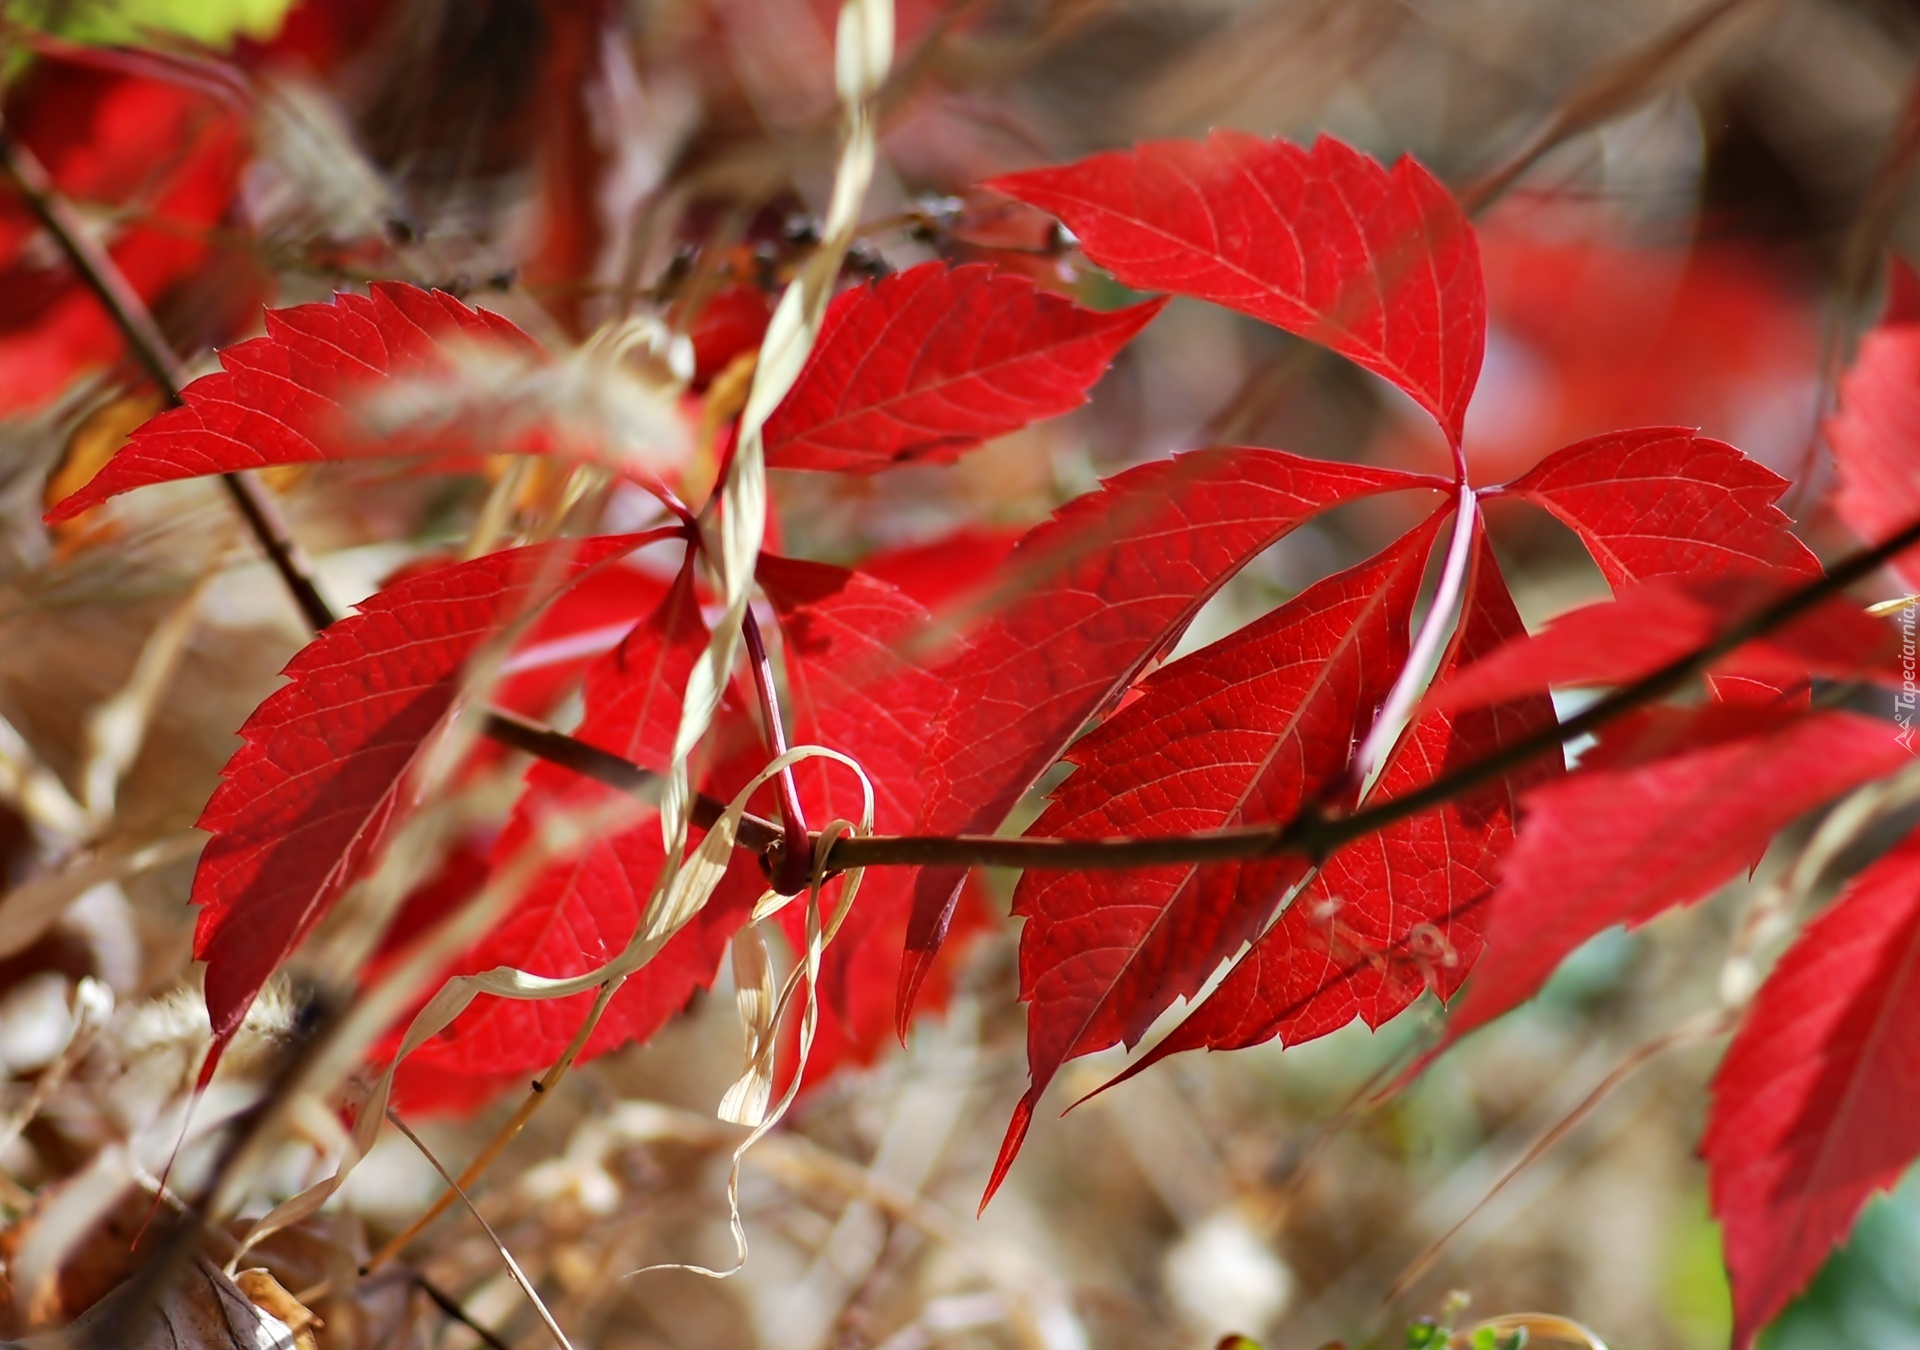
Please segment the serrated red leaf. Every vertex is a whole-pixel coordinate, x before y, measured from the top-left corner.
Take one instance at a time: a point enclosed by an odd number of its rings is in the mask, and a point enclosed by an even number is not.
[[[1029,834],[1073,839],[1183,834],[1286,820],[1340,776],[1406,660],[1411,612],[1435,533],[1451,511],[1443,510],[1370,561],[1322,581],[1258,621],[1168,666],[1144,682],[1140,697],[1075,744],[1067,758],[1077,766]],[[1013,911],[1021,917],[1021,998],[1028,1003],[1029,1089],[1017,1110],[988,1188],[989,1197],[1013,1161],[1035,1105],[1063,1062],[1120,1043],[1132,1045],[1177,997],[1194,994],[1218,964],[1259,931],[1285,890],[1308,866],[1292,857],[1243,863],[1165,866],[1126,871],[1027,872],[1015,893]]]
[[[183,392],[183,406],[163,412],[140,428],[92,481],[48,512],[48,521],[64,520],[136,487],[238,470],[376,456],[471,452],[475,438],[460,426],[403,436],[363,428],[349,404],[388,378],[431,376],[445,371],[449,344],[466,343],[537,360],[540,350],[530,337],[506,320],[440,292],[380,281],[366,297],[341,292],[331,301],[266,312],[266,334],[221,351],[222,370],[193,381]]]
[[[1791,532],[1789,519],[1774,504],[1791,484],[1733,447],[1684,428],[1651,427],[1600,435],[1561,449],[1499,491],[1500,496],[1517,496],[1548,510],[1578,535],[1612,587],[1669,576],[1704,578],[1737,573],[1771,573],[1807,579],[1821,574],[1817,559]]]
[[[588,845],[569,860],[542,871],[503,921],[446,972],[457,975],[507,964],[551,977],[571,977],[603,964],[623,950],[641,921],[664,857],[658,817],[653,815]],[[664,770],[670,756],[686,681],[708,640],[690,568],[684,568],[657,608],[588,671],[578,738],[645,767]],[[439,1035],[416,1050],[397,1072],[397,1088],[414,1107],[458,1106],[459,1078],[512,1080],[552,1063],[576,1034],[595,996],[591,992],[562,999],[534,1001],[483,997]],[[615,994],[582,1052],[583,1060],[651,1035],[697,991],[711,984],[733,932],[745,921],[753,896],[718,895]],[[544,761],[528,770],[526,792],[493,852],[496,862],[513,856],[548,812],[589,812],[615,799],[613,790]]]
[[[928,742],[924,762],[926,797],[914,827],[919,833],[990,833],[1093,719],[1120,698],[1149,662],[1170,649],[1208,598],[1252,558],[1313,516],[1344,502],[1389,491],[1451,489],[1444,480],[1394,471],[1310,460],[1271,450],[1231,447],[1198,451],[1131,469],[1063,508],[1024,538],[1009,560],[1003,594],[1011,597],[983,623],[961,655],[940,673],[949,695]],[[940,943],[965,869],[928,867],[918,874],[897,1002],[902,1029],[916,989]]]
[[[212,834],[195,875],[191,900],[202,907],[195,935],[195,956],[207,962],[205,989],[217,1050],[234,1034],[263,983],[369,862],[404,803],[400,799],[410,768],[456,701],[464,663],[484,639],[590,567],[626,553],[657,536],[642,535],[556,542],[504,552],[423,574],[379,593],[315,638],[284,669],[291,682],[264,701],[239,731],[244,743],[229,763],[197,826]]]
[[[931,261],[835,298],[806,367],[765,427],[765,450],[768,467],[870,474],[907,462],[942,463],[987,440],[1080,406],[1119,350],[1160,311],[1164,300],[1111,312],[1092,311],[1038,288],[1031,280],[976,264],[953,268]]]
[[[1714,1212],[1719,1217],[1734,1296],[1734,1350],[1747,1350],[1760,1330],[1806,1285],[1874,1192],[1890,1188],[1920,1152],[1920,886],[1920,835],[1915,833],[1854,879],[1841,899],[1816,919],[1786,953],[1763,987],[1714,1080],[1712,1112],[1703,1142]]]
[[[1621,686],[1696,651],[1789,589],[1770,579],[1745,575],[1691,580],[1668,578],[1623,587],[1617,598],[1561,614],[1537,635],[1522,635],[1436,686],[1426,705],[1433,710],[1452,710],[1494,702],[1543,687]],[[1875,677],[1899,681],[1898,635],[1891,626],[1838,597],[1720,658],[1709,669],[1751,680],[1803,681],[1811,674],[1840,679]]]
[[[1877,543],[1920,518],[1920,318],[1896,307],[1863,339],[1854,362],[1841,379],[1838,411],[1825,425],[1826,437],[1834,453],[1840,480],[1833,505],[1847,525],[1862,538]],[[1920,563],[1910,554],[1889,566],[1911,587],[1920,587]]]
[[[1775,833],[1804,813],[1863,782],[1890,772],[1909,758],[1889,724],[1842,712],[1767,714],[1708,705],[1683,716],[1709,744],[1689,749],[1686,730],[1663,729],[1660,758],[1615,755],[1527,795],[1519,841],[1506,858],[1488,918],[1487,947],[1461,1005],[1448,1022],[1449,1043],[1533,996],[1562,959],[1590,938],[1613,925],[1640,926],[1675,906],[1696,902],[1751,864]],[[1728,726],[1743,722],[1754,734],[1727,736]],[[1642,738],[1634,748],[1644,754],[1655,748]]]
[[[992,179],[985,185],[1056,215],[1073,231],[1085,253],[1126,285],[1187,295],[1231,307],[1327,346],[1398,385],[1431,413],[1456,445],[1482,359],[1486,325],[1485,296],[1474,232],[1448,191],[1414,160],[1403,157],[1391,170],[1325,135],[1310,148],[1219,130],[1205,141],[1157,141],[1059,166]]]
[[[1432,811],[1401,821],[1335,852],[1317,875],[1204,1002],[1122,1077],[1130,1076],[1168,1055],[1189,1049],[1237,1049],[1278,1038],[1290,1046],[1328,1034],[1358,1018],[1376,1030],[1430,988],[1442,999],[1451,997],[1478,958],[1497,861],[1513,841],[1519,791],[1560,773],[1558,762],[1548,758]],[[1389,801],[1555,723],[1552,703],[1536,684],[1506,702],[1460,714],[1426,709],[1398,744],[1369,800]],[[1483,532],[1477,535],[1462,617],[1440,669],[1440,676],[1469,667],[1525,631]]]

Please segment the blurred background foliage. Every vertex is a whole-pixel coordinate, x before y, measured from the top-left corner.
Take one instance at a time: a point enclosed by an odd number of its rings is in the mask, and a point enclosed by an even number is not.
[[[709,1112],[737,1068],[737,1030],[723,987],[655,1041],[579,1072],[482,1188],[482,1207],[583,1344],[605,1347],[1174,1347],[1244,1331],[1271,1346],[1396,1345],[1407,1319],[1468,1290],[1474,1314],[1552,1309],[1636,1350],[1713,1350],[1727,1338],[1727,1294],[1695,1149],[1718,1042],[1679,1045],[1601,1090],[1638,1049],[1707,1006],[1748,887],[1583,950],[1539,1000],[1468,1042],[1383,1105],[1371,1093],[1431,1037],[1436,1009],[1299,1048],[1179,1058],[1036,1129],[1010,1184],[978,1223],[971,1216],[1024,1066],[1003,876],[982,935],[963,956],[945,1014],[819,1086],[746,1169],[752,1262],[733,1282],[622,1273],[656,1261],[725,1258],[724,1132]],[[1494,319],[1467,450],[1490,482],[1585,434],[1638,423],[1704,426],[1797,481],[1788,503],[1817,547],[1838,548],[1818,430],[1840,360],[1876,308],[1882,250],[1920,244],[1907,190],[1920,133],[1920,7],[1909,0],[899,0],[900,58],[885,100],[883,163],[849,281],[933,257],[996,262],[1101,306],[1125,301],[1042,220],[973,187],[991,173],[1216,126],[1417,154],[1478,211]],[[3,9],[7,135],[42,160],[198,372],[212,348],[259,330],[260,310],[388,276],[448,287],[561,347],[636,312],[694,337],[694,422],[810,240],[832,168],[831,4],[816,0],[14,0]],[[130,685],[169,614],[192,612],[90,847],[133,850],[182,832],[300,632],[209,490],[144,493],[56,538],[37,518],[157,406],[106,320],[14,200],[0,203],[0,867],[16,892],[74,853],[33,771],[76,793],[99,756],[88,715]],[[1091,406],[936,469],[777,484],[785,549],[842,563],[974,523],[1013,531],[1124,465],[1186,446],[1240,440],[1324,457],[1440,465],[1427,420],[1374,379],[1243,317],[1180,300],[1124,355]],[[34,1112],[0,1152],[9,1252],[112,1138],[155,1114],[166,1072],[128,1099],[127,1076],[199,1034],[169,993],[187,980],[189,860],[178,856],[85,891],[0,961],[4,1110]],[[339,468],[284,476],[284,503],[339,602],[472,528],[490,479]],[[1881,1202],[1767,1340],[1770,1350],[1920,1347],[1920,1179]],[[1360,504],[1291,537],[1221,596],[1188,641],[1202,642],[1392,536],[1391,505]],[[512,1345],[544,1343],[482,1235],[456,1213],[410,1249],[412,1266]],[[402,1143],[376,1153],[339,1212],[303,1236],[332,1259],[376,1245],[432,1199],[435,1177]],[[322,1345],[457,1347],[480,1342],[407,1286],[380,1286],[328,1305]],[[1601,582],[1552,524],[1494,513],[1495,534],[1533,621],[1597,593]],[[54,1313],[10,1294],[14,1331],[83,1307],[125,1255],[104,1238],[79,1249]],[[509,1107],[421,1124],[442,1154],[465,1158]],[[66,1055],[86,978],[112,990],[116,1012],[80,1054]],[[311,1153],[258,1180],[255,1211],[308,1179]],[[1068,1073],[1059,1106],[1100,1084],[1122,1061],[1109,1054]]]

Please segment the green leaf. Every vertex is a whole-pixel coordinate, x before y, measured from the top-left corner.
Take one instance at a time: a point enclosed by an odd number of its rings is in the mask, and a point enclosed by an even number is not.
[[[294,0],[81,0],[81,4],[54,0],[29,0],[12,5],[9,17],[75,41],[105,45],[141,45],[161,36],[173,36],[218,49],[229,49],[238,37],[267,40],[279,31]]]

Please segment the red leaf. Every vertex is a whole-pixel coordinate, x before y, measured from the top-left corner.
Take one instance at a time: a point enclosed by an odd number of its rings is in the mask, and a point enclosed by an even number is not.
[[[162,413],[143,426],[91,482],[48,512],[48,521],[64,520],[135,487],[237,470],[373,456],[414,455],[472,449],[473,437],[451,428],[446,437],[376,433],[360,425],[344,402],[388,378],[432,375],[444,371],[449,341],[488,345],[528,358],[540,352],[533,340],[500,316],[469,308],[447,294],[384,281],[373,285],[369,298],[342,292],[332,301],[266,312],[267,334],[226,349],[219,356],[224,369],[194,381],[183,391],[184,406]]]
[[[1863,339],[1854,362],[1841,381],[1838,413],[1827,422],[1825,430],[1836,459],[1841,484],[1833,502],[1844,522],[1863,539],[1878,542],[1920,518],[1920,319],[1896,309]],[[1909,587],[1920,587],[1920,563],[1911,554],[1891,567]]]
[[[1625,587],[1615,600],[1587,606],[1558,617],[1536,636],[1523,635],[1437,686],[1426,706],[1436,710],[1451,710],[1493,702],[1544,687],[1625,685],[1693,652],[1782,595],[1783,587],[1762,577],[1734,576],[1692,581],[1665,579]],[[1769,637],[1747,643],[1713,663],[1713,670],[1736,671],[1744,678],[1798,682],[1811,673],[1845,680],[1871,675],[1899,681],[1896,631],[1837,597],[1773,631]]]
[[[1120,348],[1160,311],[1162,300],[1114,312],[1087,311],[1017,275],[997,274],[983,264],[958,267],[932,261],[835,298],[808,364],[765,428],[768,467],[871,474],[907,461],[944,463],[984,441],[1080,406]]]
[[[1740,1350],[1802,1289],[1875,1191],[1889,1188],[1920,1152],[1920,925],[1920,834],[1914,834],[1853,880],[1845,895],[1808,927],[1767,980],[1714,1081],[1712,1115],[1703,1141],[1714,1211],[1722,1221],[1735,1310],[1734,1346]]]
[[[1908,759],[1889,724],[1841,712],[1771,715],[1707,705],[1689,715],[1694,726],[1713,735],[1714,741],[1647,762],[1613,758],[1528,794],[1519,842],[1506,859],[1488,921],[1487,948],[1463,1004],[1448,1022],[1448,1043],[1532,997],[1564,957],[1602,930],[1620,924],[1639,926],[1675,906],[1695,902],[1751,864],[1774,834],[1803,813],[1865,781],[1890,772]],[[1720,740],[1731,714],[1770,729]]]
[[[1434,535],[1451,511],[1443,510],[1372,560],[1317,584],[1255,623],[1170,665],[1146,681],[1137,700],[1075,744],[1068,757],[1077,767],[1029,834],[1082,839],[1148,834],[1174,835],[1286,820],[1341,774],[1407,657],[1409,620]],[[1303,859],[1283,858],[1242,864],[1172,865],[1128,871],[1028,872],[1016,891],[1013,910],[1027,920],[1021,935],[1022,998],[1028,1002],[1029,1089],[1019,1106],[988,1188],[989,1197],[1013,1161],[1033,1108],[1062,1063],[1119,1042],[1134,1044],[1176,997],[1193,994],[1217,965],[1259,930],[1287,886],[1307,868]]]
[[[629,559],[589,574],[561,595],[542,613],[505,663],[493,697],[494,704],[533,716],[544,717],[599,659],[616,648],[667,598],[669,580]]]
[[[967,526],[932,541],[871,555],[860,562],[861,571],[895,586],[931,610],[937,610],[981,586],[1001,566],[1022,535],[1019,530]]]
[[[1474,232],[1447,190],[1409,157],[1390,169],[1324,135],[1310,149],[1221,130],[1204,142],[1155,141],[1066,165],[997,178],[986,185],[1059,216],[1074,233],[1086,254],[1128,286],[1186,294],[1242,311],[1325,345],[1398,385],[1433,415],[1455,444],[1481,364],[1485,334],[1485,296]]]
[[[195,935],[195,956],[207,962],[205,989],[217,1048],[206,1074],[267,978],[365,867],[402,804],[399,798],[416,755],[438,728],[459,693],[464,662],[487,636],[594,564],[622,555],[659,535],[558,542],[499,553],[411,578],[376,595],[314,639],[285,668],[291,682],[262,703],[239,732],[244,740],[197,824],[213,835],[199,862],[191,899],[203,907]]]
[[[1560,772],[1550,757],[1495,783],[1341,848],[1208,998],[1122,1078],[1183,1049],[1238,1049],[1279,1037],[1289,1046],[1326,1035],[1359,1017],[1376,1030],[1431,988],[1442,999],[1451,997],[1479,955],[1495,865],[1513,841],[1517,791]],[[1510,702],[1460,715],[1428,709],[1398,744],[1370,800],[1388,801],[1555,723],[1551,702],[1535,685]],[[1441,668],[1441,675],[1472,664],[1525,631],[1483,532],[1477,540],[1463,617]]]
[[[1810,578],[1821,574],[1817,559],[1791,534],[1789,519],[1773,505],[1790,484],[1731,446],[1682,428],[1653,427],[1617,432],[1588,439],[1555,452],[1499,492],[1535,502],[1576,532],[1613,588],[1665,576],[1710,577],[1739,572],[1775,572]]]
[[[556,978],[577,975],[604,963],[622,951],[638,926],[664,858],[658,817],[651,815],[623,830],[595,841],[568,861],[544,870],[505,919],[446,973],[468,973],[506,964]],[[589,671],[579,738],[648,768],[664,769],[670,756],[686,681],[707,640],[690,569],[684,569],[655,611]],[[550,1065],[575,1035],[595,997],[591,993],[537,1002],[484,997],[403,1063],[396,1080],[414,1106],[460,1105],[448,1075],[483,1077],[524,1074]],[[755,893],[744,897],[718,895],[613,998],[582,1053],[583,1060],[651,1035],[697,991],[710,985],[734,930],[745,920]],[[588,812],[613,799],[613,790],[544,761],[529,769],[527,790],[493,853],[496,862],[512,857],[548,812]]]
[[[721,288],[702,307],[688,334],[694,349],[695,369],[691,387],[702,391],[735,359],[745,353],[757,351],[772,316],[771,301],[764,291],[754,286],[731,284]]]
[[[1007,567],[1006,601],[941,675],[949,696],[927,745],[924,768],[927,795],[914,829],[937,834],[991,832],[1090,721],[1119,699],[1149,662],[1170,648],[1209,597],[1249,560],[1308,519],[1343,502],[1394,490],[1451,488],[1444,480],[1367,467],[1321,462],[1263,449],[1219,447],[1133,468],[1063,508],[1021,540]],[[965,869],[929,867],[918,874],[898,1002],[902,1029],[918,984],[940,943]]]

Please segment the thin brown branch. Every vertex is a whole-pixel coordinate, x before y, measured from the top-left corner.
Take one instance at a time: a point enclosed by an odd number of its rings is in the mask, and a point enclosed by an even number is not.
[[[552,762],[616,790],[652,802],[658,795],[661,782],[659,775],[607,751],[512,712],[489,708],[483,730],[489,738],[540,759]],[[741,817],[736,836],[739,847],[763,855],[782,838],[781,826],[749,812]],[[706,794],[697,794],[692,811],[693,824],[709,829],[724,814],[727,804]]]
[[[1274,825],[1177,836],[1077,840],[983,836],[845,836],[832,844],[825,863],[829,871],[888,865],[945,866],[979,865],[1050,869],[1117,869],[1171,864],[1240,861],[1291,853],[1318,862],[1346,843],[1442,805],[1476,787],[1496,779],[1675,690],[1729,652],[1788,623],[1920,543],[1920,519],[1880,544],[1846,556],[1819,578],[1784,595],[1723,630],[1719,636],[1599,700],[1579,714],[1512,743],[1489,756],[1438,777],[1421,788],[1346,816],[1330,817],[1310,809]]]

